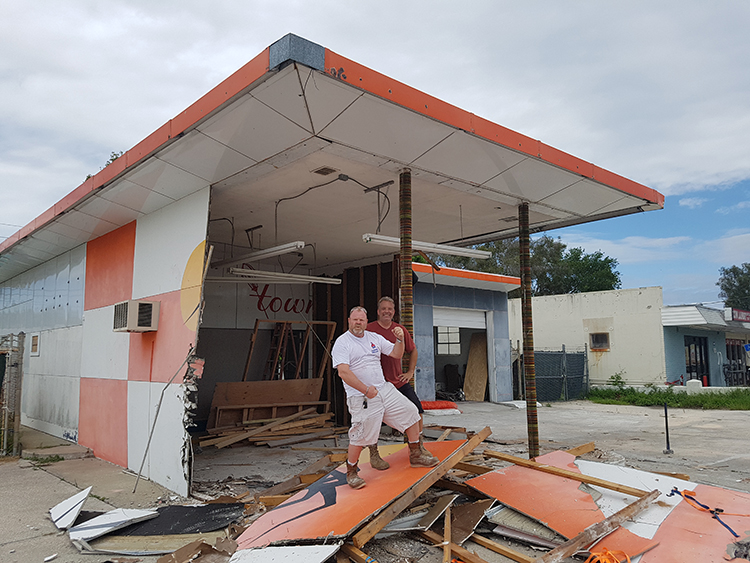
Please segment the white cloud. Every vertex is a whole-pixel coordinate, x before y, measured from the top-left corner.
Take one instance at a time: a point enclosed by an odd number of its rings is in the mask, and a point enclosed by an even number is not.
[[[695,260],[700,260],[726,267],[743,263],[750,262],[750,232],[740,232],[735,234],[729,234],[726,236],[713,240],[706,241],[696,246],[693,255]]]
[[[716,212],[727,215],[731,213],[737,212],[746,209],[750,208],[750,201],[741,201],[729,206],[721,207],[716,209]]]
[[[561,240],[569,247],[582,247],[588,254],[600,250],[606,255],[617,259],[619,264],[631,264],[673,260],[678,259],[684,255],[686,248],[692,239],[687,236],[680,236],[660,238],[652,238],[641,236],[631,236],[615,240],[596,238],[571,233],[561,236]]]
[[[682,198],[678,201],[680,206],[688,207],[694,209],[701,207],[705,202],[710,201],[706,198],[693,197],[689,198]]]

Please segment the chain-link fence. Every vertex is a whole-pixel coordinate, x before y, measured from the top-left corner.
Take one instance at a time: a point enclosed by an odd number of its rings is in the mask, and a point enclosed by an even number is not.
[[[588,388],[588,375],[587,352],[586,348],[580,349],[567,349],[563,345],[561,350],[534,350],[536,381],[537,401],[576,400],[586,395]]]
[[[0,337],[0,367],[2,371],[0,375],[0,456],[18,455],[19,444],[18,439],[21,416],[21,391],[23,367],[24,343],[24,333],[10,334]]]

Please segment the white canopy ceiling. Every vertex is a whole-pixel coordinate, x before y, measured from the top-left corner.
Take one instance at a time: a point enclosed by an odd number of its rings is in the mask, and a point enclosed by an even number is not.
[[[252,245],[257,249],[302,239],[311,247],[303,251],[302,264],[313,273],[336,273],[345,265],[371,261],[392,251],[361,241],[365,231],[398,236],[398,175],[405,167],[412,171],[413,238],[422,241],[464,245],[517,235],[517,206],[528,201],[532,232],[663,207],[663,195],[423,94],[296,36],[287,35],[230,78],[0,246],[0,280],[4,280],[72,248],[155,211],[198,190],[212,186],[210,218],[231,220],[210,222],[209,241],[216,245],[215,260],[242,253]],[[379,192],[364,189],[392,181]]]

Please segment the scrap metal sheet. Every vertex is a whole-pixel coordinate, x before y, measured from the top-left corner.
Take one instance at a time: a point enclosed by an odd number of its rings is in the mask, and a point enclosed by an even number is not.
[[[404,447],[397,452],[385,457],[392,467],[384,472],[372,469],[368,463],[360,463],[360,475],[368,484],[362,489],[354,490],[346,483],[346,469],[344,464],[264,515],[253,523],[238,539],[239,549],[248,549],[288,541],[346,537],[421,480],[435,468],[412,468],[408,463],[408,448]],[[425,447],[442,462],[466,443],[465,441],[425,442]]]

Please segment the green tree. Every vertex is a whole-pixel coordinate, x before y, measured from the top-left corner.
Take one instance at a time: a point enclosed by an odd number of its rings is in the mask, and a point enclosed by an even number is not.
[[[617,260],[606,256],[600,251],[588,254],[581,248],[576,247],[570,249],[559,239],[545,235],[530,241],[530,255],[533,295],[550,295],[619,289],[621,285],[621,275],[616,269],[618,264]],[[508,275],[520,276],[519,242],[517,238],[484,243],[475,248],[491,252],[491,257],[486,260],[481,260],[441,255],[437,261],[447,266]],[[520,289],[510,293],[510,297],[520,297]]]
[[[746,310],[750,310],[750,263],[744,263],[739,266],[733,266],[719,269],[720,276],[716,285],[720,288],[719,297],[725,301],[725,306],[738,309]]]

